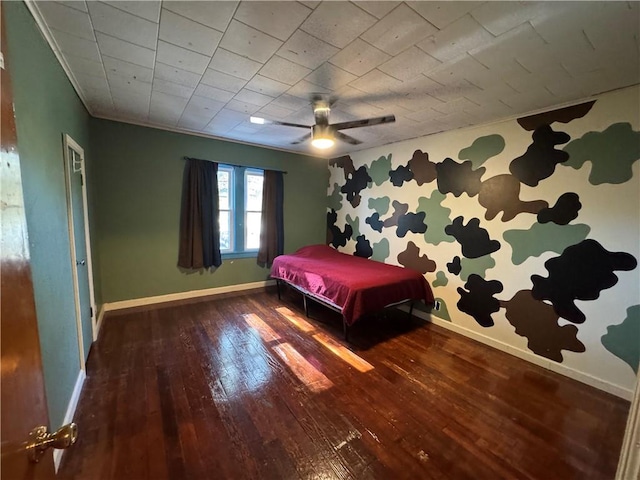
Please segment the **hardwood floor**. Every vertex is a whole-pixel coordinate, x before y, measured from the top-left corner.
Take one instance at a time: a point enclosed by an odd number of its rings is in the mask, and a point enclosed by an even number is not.
[[[87,378],[76,415],[80,433],[76,446],[65,453],[60,473],[61,478],[112,479],[212,478],[321,479],[377,478],[382,479],[605,479],[614,477],[629,403],[433,325],[416,320],[409,322],[406,313],[396,311],[355,324],[347,350],[342,345],[340,316],[320,306],[311,306],[311,319],[305,319],[299,294],[288,292],[280,302],[275,294],[259,293],[108,315],[89,359]]]

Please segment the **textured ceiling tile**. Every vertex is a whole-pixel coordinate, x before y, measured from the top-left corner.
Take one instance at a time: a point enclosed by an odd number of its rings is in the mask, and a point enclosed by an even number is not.
[[[247,80],[250,80],[262,66],[262,64],[218,47],[215,52],[209,67],[215,70],[237,77]]]
[[[219,43],[222,35],[219,31],[210,28],[164,9],[161,14],[159,34],[159,39],[205,55],[211,56]]]
[[[201,115],[194,113],[189,113],[185,111],[182,115],[178,123],[178,127],[194,131],[202,131],[210,121],[212,117],[208,115]]]
[[[432,69],[441,63],[415,46],[411,48],[396,56],[378,67],[379,70],[400,80],[405,81],[414,78],[424,72]]]
[[[151,97],[151,108],[155,105],[158,106],[163,105],[161,106],[169,107],[180,112],[178,113],[180,114],[187,104],[189,100],[185,98],[179,97],[164,93],[153,90]]]
[[[283,94],[272,101],[270,105],[284,108],[293,112],[301,109],[310,107],[310,103],[308,99],[290,95],[288,94]]]
[[[111,36],[116,37],[134,44],[155,50],[157,41],[158,27],[156,23],[140,18],[99,2],[89,2],[88,6],[93,26],[97,32],[101,32]]]
[[[246,88],[253,91],[274,97],[277,97],[286,91],[291,87],[288,85],[260,75],[256,75],[247,83]]]
[[[296,63],[292,62],[277,55],[274,55],[260,70],[260,74],[266,77],[285,83],[289,85],[293,85],[299,81],[312,71],[312,70]]]
[[[396,100],[396,104],[411,112],[418,112],[442,105],[445,102],[425,93],[420,94],[410,94],[400,97]]]
[[[301,26],[302,30],[339,48],[344,48],[375,23],[377,19],[359,8],[353,4],[348,2],[322,2],[314,11]]]
[[[183,115],[189,115],[208,116],[210,120],[219,111],[226,105],[222,102],[207,98],[194,95],[189,101],[184,111]]]
[[[97,43],[95,41],[83,39],[58,30],[52,30],[52,32],[56,42],[63,53],[80,57],[97,62],[100,62],[100,54]]]
[[[155,77],[167,81],[190,87],[195,88],[198,84],[200,80],[200,75],[168,65],[157,62],[155,70]]]
[[[335,65],[357,76],[363,75],[391,58],[389,55],[357,38],[355,41],[335,55],[330,62]]]
[[[319,39],[299,30],[298,29],[291,37],[277,52],[279,56],[313,70],[337,53],[339,50],[333,46]]]
[[[356,5],[379,19],[384,17],[388,13],[402,2],[390,1],[355,1],[352,3],[356,4]]]
[[[524,23],[534,19],[539,15],[544,14],[545,10],[554,9],[553,2],[486,2],[481,6],[473,10],[471,15],[490,32],[496,36],[500,35]]]
[[[42,14],[48,26],[84,39],[90,40],[94,40],[94,35],[93,30],[89,16],[85,13],[75,9],[57,3],[45,1],[37,3],[37,7]]]
[[[260,109],[260,106],[245,102],[234,99],[226,104],[227,109],[242,113],[246,115],[252,115]]]
[[[273,99],[273,97],[252,91],[251,90],[243,89],[235,95],[235,100],[248,103],[262,107],[270,103]]]
[[[152,85],[151,83],[144,82],[113,74],[114,75],[107,74],[108,83],[113,95],[116,95],[116,91],[122,98],[123,92],[129,92],[130,95],[138,95],[147,97],[150,96]]]
[[[103,74],[99,76],[88,75],[77,72],[77,74],[74,70],[74,76],[76,80],[79,84],[82,89],[98,90],[99,91],[109,90],[109,87],[106,78]]]
[[[71,55],[66,55],[65,59],[70,68],[75,75],[81,74],[82,75],[94,76],[104,78],[105,74],[104,69],[102,63],[94,62],[80,57],[76,57]]]
[[[158,43],[156,61],[177,67],[194,73],[201,74],[205,71],[210,61],[210,57],[168,43],[161,40]]]
[[[152,92],[156,92],[163,93],[177,97],[181,97],[185,99],[189,99],[194,92],[194,88],[159,79],[160,78],[155,78],[153,82]]]
[[[105,1],[104,3],[137,16],[158,24],[160,12],[160,1],[123,1]]]
[[[305,99],[309,99],[313,94],[323,94],[330,93],[330,90],[324,87],[317,85],[311,83],[305,80],[302,80],[288,90],[287,93],[294,96]]]
[[[235,13],[234,18],[243,23],[281,40],[286,41],[308,16],[313,11],[309,8],[299,3],[292,2],[259,1],[261,2],[242,2]]]
[[[219,45],[225,49],[259,62],[264,63],[280,48],[282,42],[255,29],[241,23],[235,20],[232,20]]]
[[[357,80],[351,83],[351,86],[368,93],[375,93],[393,88],[397,88],[401,85],[400,81],[384,73],[379,70],[375,69],[365,75]]]
[[[153,70],[151,69],[110,57],[103,56],[103,62],[105,70],[108,76],[111,75],[117,75],[144,82],[151,82],[153,77]]]
[[[226,103],[231,100],[235,95],[231,92],[207,85],[203,84],[199,84],[195,91],[195,95],[215,100]]]
[[[221,32],[225,31],[232,17],[238,3],[235,1],[164,1],[162,4],[163,8],[187,18],[215,29]]]
[[[293,113],[293,111],[273,104],[272,103],[268,105],[259,110],[258,114],[264,118],[268,118],[283,119]]]
[[[207,69],[201,80],[201,83],[235,93],[239,92],[246,84],[246,80],[211,69]]]
[[[65,1],[63,0],[59,0],[55,3],[58,3],[71,8],[87,13],[88,11],[86,3],[84,0],[69,0]]]
[[[357,78],[356,76],[329,63],[325,63],[307,76],[306,80],[317,85],[323,86],[330,90],[335,90],[349,83]]]
[[[474,19],[469,15],[465,15],[442,30],[419,43],[418,47],[439,60],[445,62],[454,59],[463,55],[470,50],[477,48],[492,41],[494,37],[487,31]]]
[[[495,74],[489,69],[470,55],[466,54],[451,61],[442,64],[429,72],[429,77],[439,83],[444,85],[450,82],[458,82],[465,79],[477,86],[483,88],[490,86],[496,82]]]
[[[472,56],[486,66],[497,71],[502,71],[507,60],[512,59],[522,62],[535,62],[537,57],[546,56],[548,49],[544,41],[528,22],[527,22],[492,40],[481,45],[474,49],[469,51]]]
[[[363,34],[360,36],[363,40],[373,45],[383,51],[391,55],[396,55],[430,35],[438,30],[426,21],[412,9],[403,4],[392,11]]]
[[[473,10],[481,7],[484,2],[470,1],[412,1],[406,3],[428,21],[439,29],[443,29],[448,25]]]
[[[120,39],[96,32],[96,37],[101,53],[105,55],[149,68],[153,68],[155,61],[155,51],[150,49],[133,44]]]

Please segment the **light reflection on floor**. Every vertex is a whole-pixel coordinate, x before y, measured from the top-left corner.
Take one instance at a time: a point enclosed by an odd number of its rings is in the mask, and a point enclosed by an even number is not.
[[[317,333],[312,336],[316,340],[322,345],[341,359],[361,372],[366,372],[374,369],[374,367],[363,359],[330,337],[323,333]]]
[[[279,340],[281,338],[277,332],[276,332],[258,316],[254,313],[242,315],[247,324],[258,332],[263,341],[267,343],[273,341]]]
[[[321,365],[313,365],[320,362],[315,358],[305,359],[290,343],[284,342],[279,333],[255,313],[242,314],[242,317],[249,327],[258,334],[266,346],[270,347],[306,387],[313,392],[319,392],[330,388],[334,385],[321,371]],[[364,373],[374,369],[372,365],[351,351],[336,340],[321,332],[314,333],[316,330],[314,326],[296,314],[286,307],[277,307],[276,311],[289,322],[304,333],[311,333],[311,337],[336,356],[357,370]],[[250,334],[243,342],[251,342],[244,346],[242,340],[234,342],[236,350],[241,350],[248,347],[250,351],[255,351],[255,342],[259,342],[258,337]],[[268,379],[258,370],[249,373],[266,382]],[[235,372],[232,368],[231,375],[233,381]],[[253,359],[255,360],[262,356],[258,355]],[[231,335],[238,335],[237,330]],[[222,350],[224,357],[227,350]],[[261,362],[265,363],[264,358],[260,358]],[[228,343],[221,344],[226,348]]]
[[[220,380],[228,397],[232,398],[246,392],[253,392],[267,384],[273,373],[264,355],[255,353],[263,350],[261,340],[253,334],[249,335],[238,329],[225,328],[223,334],[219,336],[217,353],[219,357],[219,364],[222,368]]]
[[[292,346],[288,343],[282,343],[272,347],[276,354],[288,365],[291,370],[305,385],[310,390],[315,393],[331,388],[333,384],[326,376],[312,365]]]
[[[323,333],[316,333],[311,336],[335,355],[361,372],[366,372],[375,368],[370,364],[334,339]],[[315,327],[293,312],[289,308],[283,307],[279,307],[274,309],[287,320],[299,329],[305,333],[311,333],[315,331]]]
[[[303,332],[307,333],[313,331],[315,327],[297,315],[292,312],[289,308],[284,307],[276,308],[276,311],[296,327]]]

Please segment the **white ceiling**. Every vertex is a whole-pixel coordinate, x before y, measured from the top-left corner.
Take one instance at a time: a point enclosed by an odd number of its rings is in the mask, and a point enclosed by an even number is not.
[[[314,121],[309,99],[311,93],[331,93],[339,97],[331,112],[332,123],[395,113],[396,123],[345,131],[365,143],[356,147],[340,143],[325,155],[332,156],[438,132],[527,113],[640,82],[640,11],[638,2],[452,2],[304,1],[300,2],[164,1],[42,1],[29,4],[36,17],[44,20],[43,30],[91,115],[317,155],[309,144],[289,145],[307,131],[283,126],[250,124],[249,115],[311,125]]]

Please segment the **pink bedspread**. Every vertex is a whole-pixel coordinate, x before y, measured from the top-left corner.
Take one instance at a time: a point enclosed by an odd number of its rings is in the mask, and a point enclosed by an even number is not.
[[[421,273],[410,269],[386,264],[342,253],[326,245],[312,245],[300,249],[293,254],[279,256],[274,260],[271,270],[271,277],[291,283],[322,299],[342,308],[343,319],[350,326],[363,315],[379,310],[388,305],[410,299],[423,300],[427,303],[433,303],[434,299],[430,286]]]

